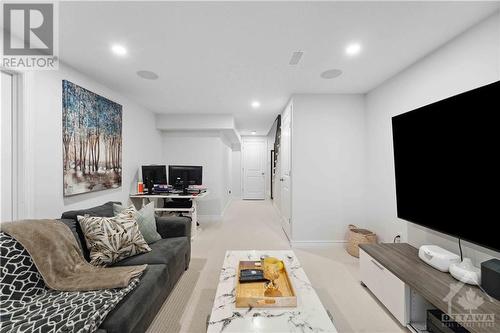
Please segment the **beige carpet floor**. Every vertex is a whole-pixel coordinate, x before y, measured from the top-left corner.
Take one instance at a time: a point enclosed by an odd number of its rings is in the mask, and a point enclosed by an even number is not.
[[[172,333],[182,332],[197,333],[205,332],[206,318],[210,314],[217,286],[220,269],[222,265],[225,251],[253,249],[266,250],[291,249],[281,228],[278,215],[270,201],[252,201],[234,200],[228,208],[222,220],[201,226],[202,230],[192,245],[192,259],[189,270],[185,272],[149,328],[148,333],[157,333],[161,332]],[[358,259],[349,256],[341,246],[325,248],[294,249],[309,278],[325,307],[331,312],[335,325],[339,332],[357,332],[378,333],[407,332],[407,330],[398,324],[367,289],[360,285],[359,276]]]

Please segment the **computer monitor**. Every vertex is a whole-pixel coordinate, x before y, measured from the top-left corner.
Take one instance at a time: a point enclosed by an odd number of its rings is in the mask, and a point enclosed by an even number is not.
[[[202,185],[202,176],[203,170],[202,166],[185,166],[169,165],[168,178],[169,184],[177,188],[183,189],[190,185]]]
[[[154,185],[155,184],[167,184],[166,170],[166,166],[164,165],[149,165],[145,166],[142,166],[142,176],[143,182],[147,188],[148,184],[152,180]]]

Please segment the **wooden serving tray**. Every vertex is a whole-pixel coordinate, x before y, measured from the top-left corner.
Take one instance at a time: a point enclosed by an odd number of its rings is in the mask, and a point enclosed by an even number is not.
[[[255,282],[239,283],[240,270],[245,269],[261,269],[261,267],[254,264],[261,261],[240,261],[238,266],[236,280],[236,307],[241,308],[256,307],[254,308],[281,307],[297,307],[297,297],[287,272],[286,267],[280,272],[280,276],[276,281],[279,289],[282,295],[277,297],[269,297],[264,295],[265,289],[265,282]]]

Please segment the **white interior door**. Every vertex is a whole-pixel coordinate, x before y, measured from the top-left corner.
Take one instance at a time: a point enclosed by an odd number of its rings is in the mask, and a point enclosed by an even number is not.
[[[243,156],[243,199],[252,199],[265,200],[265,192],[266,186],[265,182],[266,178],[266,151],[267,143],[264,138],[260,139],[257,138],[243,142],[242,152]]]
[[[292,105],[290,104],[283,113],[281,125],[281,165],[280,175],[281,191],[281,203],[280,201],[281,212],[284,222],[283,228],[289,237],[291,232],[291,155],[291,117]]]

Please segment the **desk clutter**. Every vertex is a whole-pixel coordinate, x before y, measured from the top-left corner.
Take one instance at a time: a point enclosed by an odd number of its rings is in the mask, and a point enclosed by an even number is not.
[[[167,179],[167,170],[165,165],[146,165],[141,167],[142,175],[142,181],[139,181],[137,185],[137,194],[142,194],[147,193],[148,195],[161,194],[171,194],[196,195],[205,192],[208,188],[202,184],[203,166],[190,166],[168,165],[168,182]]]
[[[166,165],[146,165],[141,167],[141,175],[142,181],[137,182],[137,193],[130,195],[130,199],[138,207],[143,207],[150,203],[154,203],[154,212],[157,216],[172,215],[184,216],[186,214],[191,217],[191,239],[194,240],[198,232],[199,226],[197,202],[209,194],[207,186],[203,185],[203,166],[190,166],[168,165],[168,178]]]
[[[161,194],[168,194],[191,195],[197,195],[203,193],[207,191],[207,187],[203,185],[190,185],[184,189],[175,189],[172,185],[160,184],[154,184],[152,189],[152,193],[149,193],[149,191],[144,189],[144,182],[137,182],[137,194],[148,194],[152,195],[156,194],[160,195]]]

